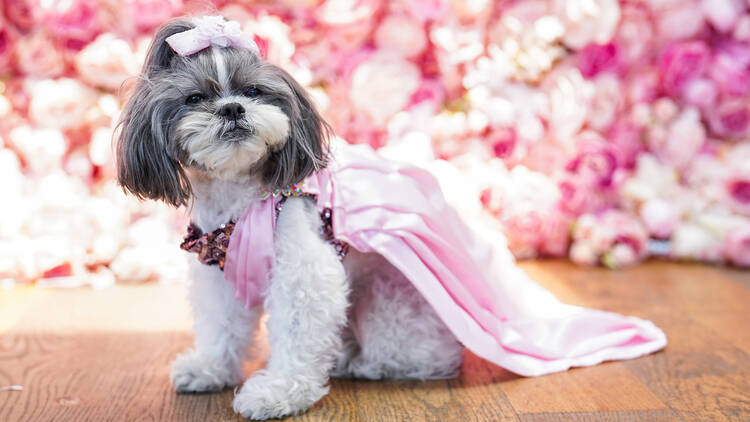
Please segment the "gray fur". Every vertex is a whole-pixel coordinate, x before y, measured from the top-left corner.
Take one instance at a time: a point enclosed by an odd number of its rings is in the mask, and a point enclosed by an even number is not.
[[[162,200],[174,206],[187,205],[193,192],[186,173],[187,168],[210,171],[185,148],[188,141],[200,138],[202,150],[213,148],[227,156],[232,154],[230,148],[237,148],[237,142],[247,145],[265,142],[267,147],[256,161],[246,163],[245,175],[259,179],[268,190],[297,183],[327,164],[327,143],[331,128],[322,119],[304,89],[285,71],[263,60],[249,50],[222,47],[219,52],[230,72],[228,86],[223,85],[210,48],[186,57],[176,55],[165,41],[170,35],[192,28],[194,24],[185,20],[176,20],[169,23],[158,32],[148,52],[146,62],[133,94],[126,106],[120,123],[121,127],[116,146],[118,181],[124,189],[143,199]],[[256,134],[251,122],[263,117],[258,115],[230,121],[219,116],[219,108],[230,99],[240,98],[246,107],[267,104],[279,108],[288,118],[287,139],[271,143]],[[186,104],[186,98],[197,92],[206,98],[198,104]],[[253,98],[242,97],[249,87],[258,87],[263,94]],[[184,130],[187,124],[192,130]]]

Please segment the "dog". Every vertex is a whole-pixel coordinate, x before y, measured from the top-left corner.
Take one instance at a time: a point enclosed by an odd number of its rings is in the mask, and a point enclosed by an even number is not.
[[[403,273],[377,253],[351,249],[343,256],[324,234],[325,221],[315,204],[314,197],[302,195],[286,197],[276,219],[273,237],[274,258],[272,275],[263,295],[263,305],[248,307],[235,298],[235,287],[227,282],[220,266],[192,261],[189,296],[194,316],[195,348],[177,357],[172,366],[171,380],[178,393],[209,392],[239,386],[232,401],[235,411],[251,419],[278,418],[303,412],[327,394],[329,377],[352,377],[370,379],[437,379],[457,376],[462,362],[463,346]],[[116,141],[117,180],[126,191],[140,198],[163,201],[176,207],[186,205],[195,231],[209,234],[242,217],[244,211],[266,194],[293,186],[325,168],[330,159],[330,129],[303,88],[286,71],[268,62],[221,18],[208,22],[218,31],[209,46],[188,54],[178,54],[169,41],[205,30],[206,20],[173,20],[159,29],[149,49],[143,70],[124,109]],[[268,314],[267,326],[270,351],[266,367],[245,379],[242,364],[256,340],[263,313]]]

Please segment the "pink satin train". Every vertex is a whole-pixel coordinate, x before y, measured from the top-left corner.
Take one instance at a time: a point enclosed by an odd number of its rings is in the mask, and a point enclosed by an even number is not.
[[[319,209],[330,208],[333,212],[334,236],[360,251],[379,253],[404,274],[431,305],[460,342],[477,355],[520,375],[533,376],[562,371],[574,366],[591,366],[607,360],[631,359],[662,349],[666,344],[666,335],[650,321],[603,311],[563,304],[531,279],[517,266],[506,250],[499,251],[473,233],[446,202],[435,178],[425,170],[406,164],[385,160],[367,146],[341,146],[335,149],[335,158],[327,168],[306,179],[303,185],[304,192],[316,194]],[[236,297],[250,307],[263,303],[261,293],[269,282],[273,260],[274,205],[278,199],[272,198],[252,204],[236,225],[227,253],[224,277],[236,286]]]

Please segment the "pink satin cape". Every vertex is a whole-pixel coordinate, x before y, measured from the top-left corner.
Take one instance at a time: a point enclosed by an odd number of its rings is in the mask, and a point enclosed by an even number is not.
[[[303,185],[304,192],[316,194],[319,209],[331,208],[333,217],[334,236],[361,252],[377,252],[404,274],[431,305],[459,341],[477,355],[520,375],[533,376],[562,371],[574,366],[591,366],[607,360],[631,359],[662,349],[666,344],[666,335],[651,322],[618,314],[564,304],[529,278],[514,262],[507,250],[498,251],[472,232],[446,202],[435,178],[426,171],[410,165],[384,160],[367,146],[337,146],[334,161],[325,169],[306,179]],[[273,261],[273,235],[277,197],[252,204],[238,222],[230,239],[225,266],[225,278],[236,286],[236,298],[249,307],[262,303],[262,293],[269,282]]]

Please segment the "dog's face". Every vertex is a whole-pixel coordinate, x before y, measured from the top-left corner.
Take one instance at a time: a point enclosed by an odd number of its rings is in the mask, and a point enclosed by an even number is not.
[[[170,35],[194,28],[190,21],[177,21],[168,24],[158,32],[149,51],[142,75],[124,111],[117,146],[118,179],[122,186],[139,197],[161,200],[177,206],[188,202],[192,190],[184,169],[191,168],[215,178],[237,179],[255,176],[268,190],[299,182],[314,171],[325,166],[328,126],[323,122],[306,93],[285,71],[263,60],[252,51],[238,48],[209,48],[185,57],[177,55],[165,41]]]

